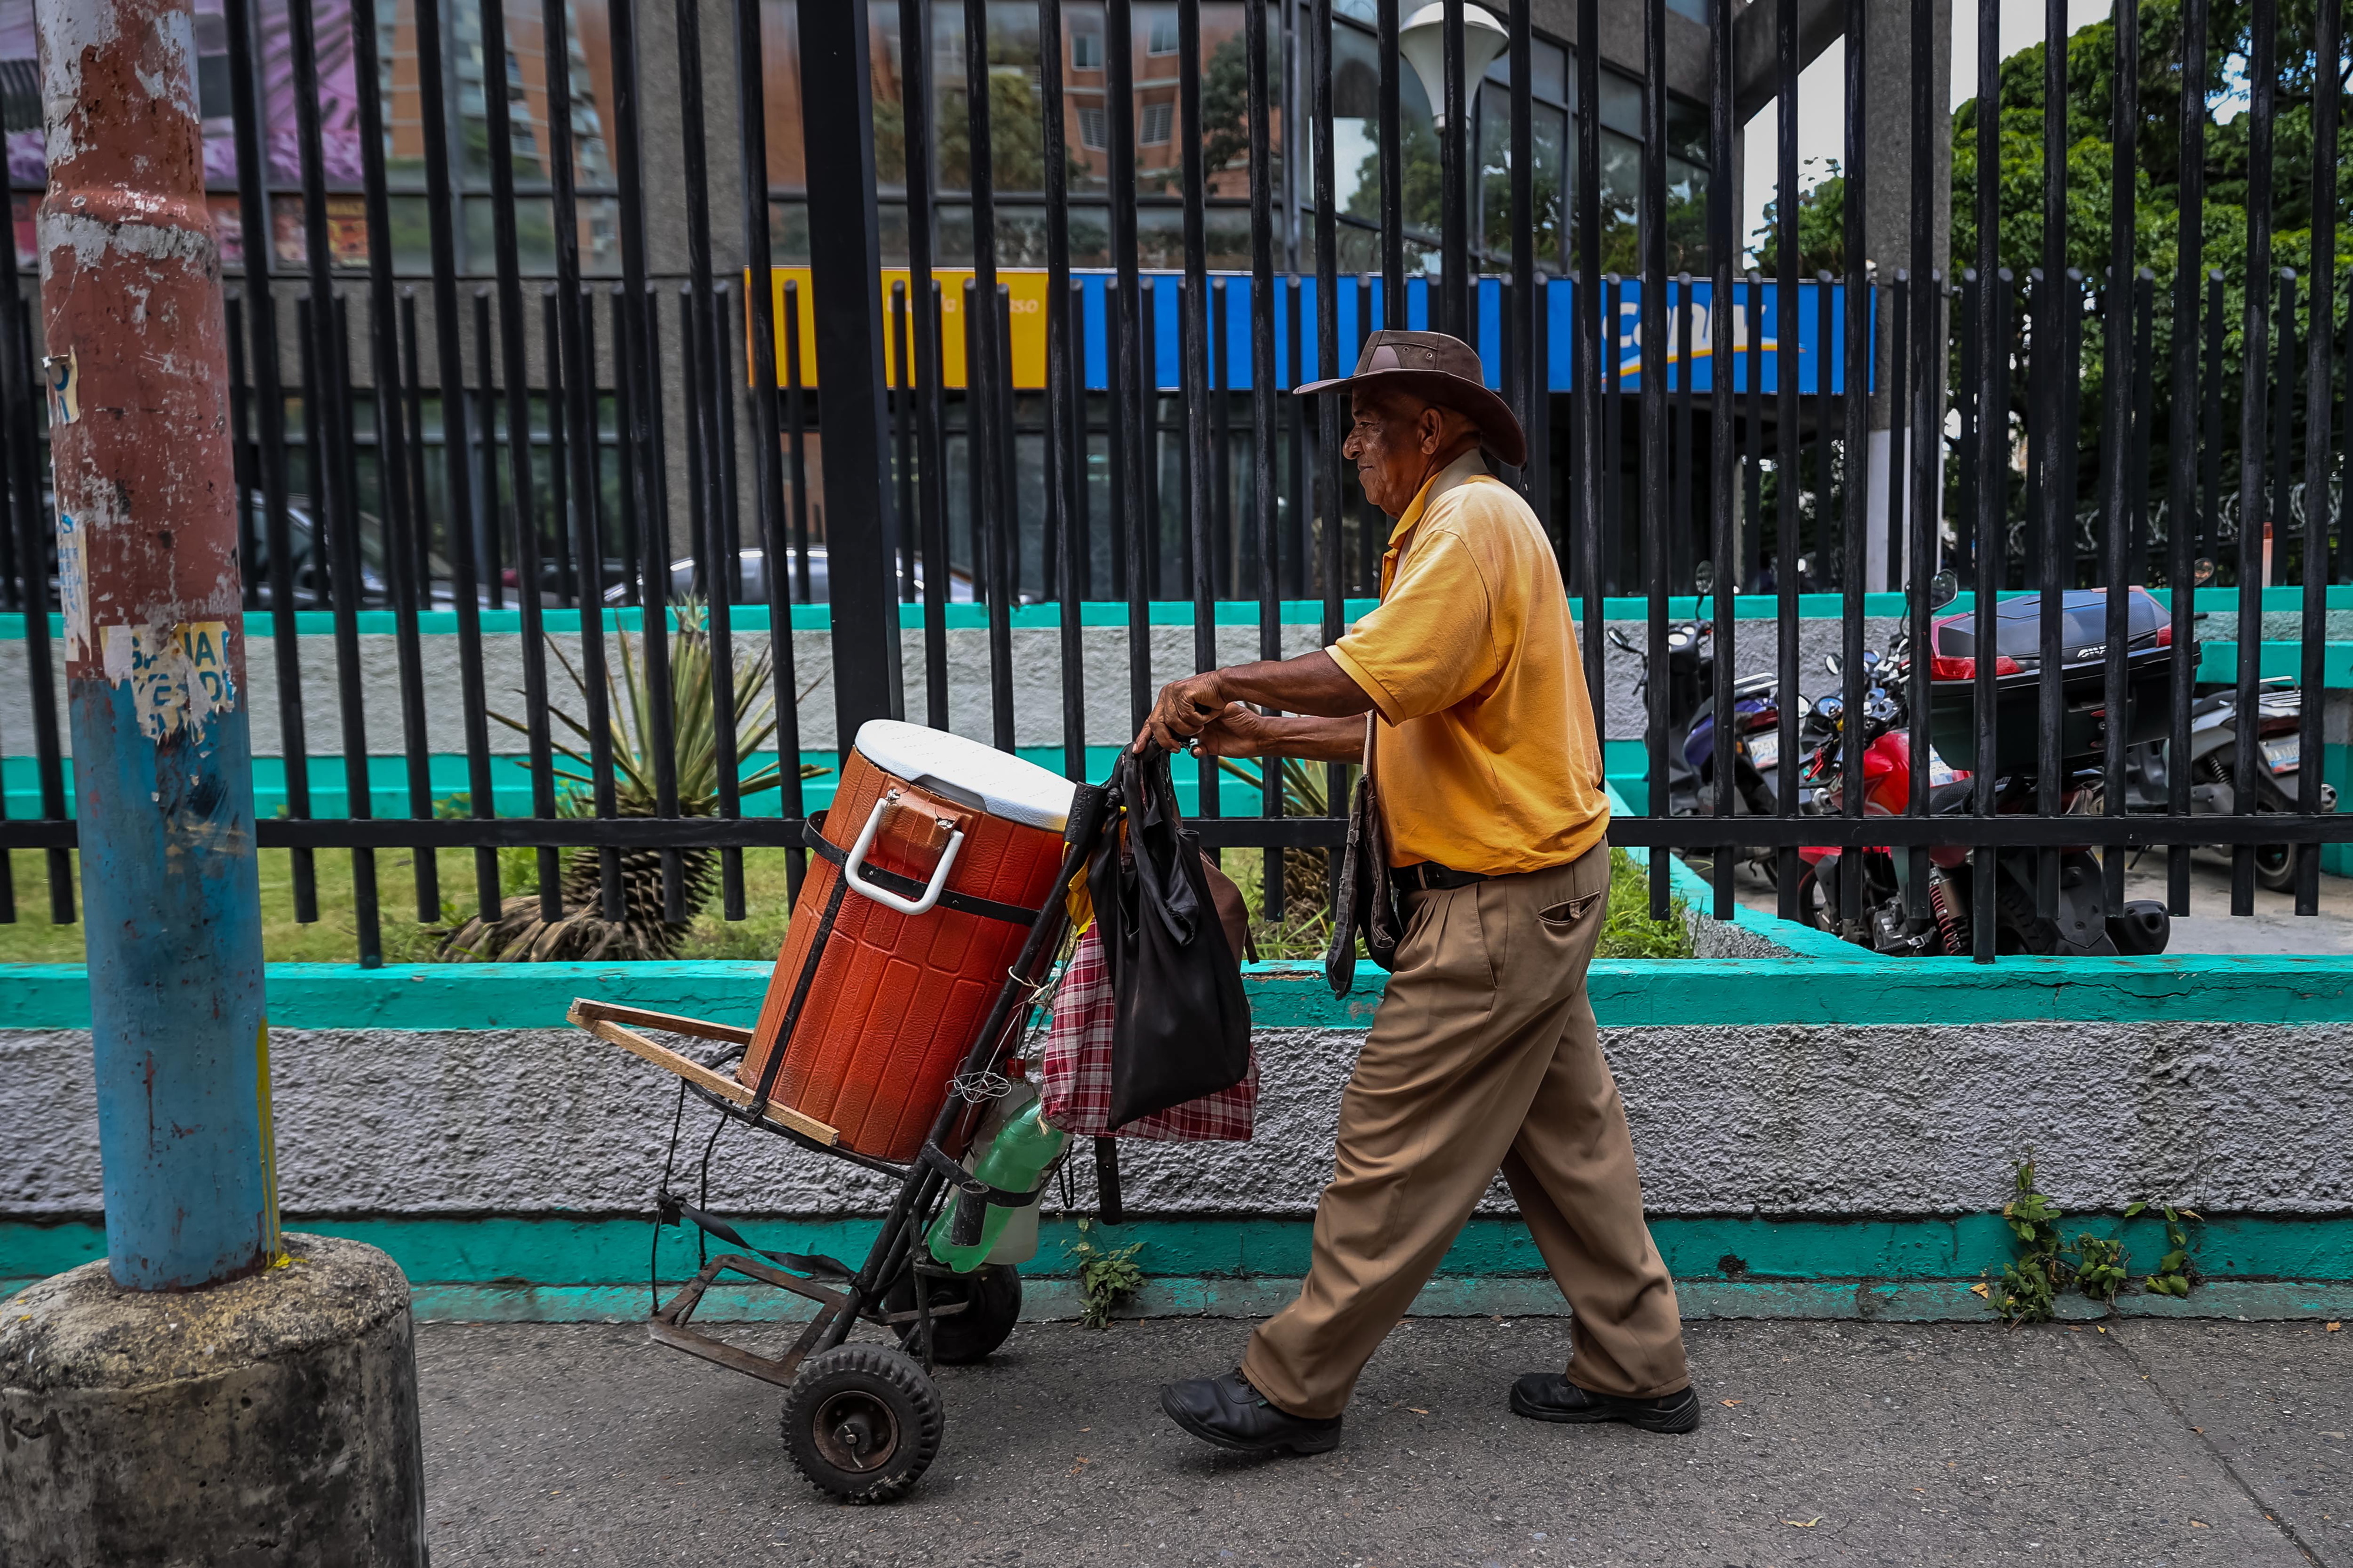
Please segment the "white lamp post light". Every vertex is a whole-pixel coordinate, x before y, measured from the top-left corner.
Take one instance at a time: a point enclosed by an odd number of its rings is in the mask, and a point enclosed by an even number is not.
[[[1437,128],[1445,128],[1445,78],[1443,50],[1444,0],[1433,0],[1409,17],[1398,31],[1398,52],[1410,63],[1425,88]],[[1509,43],[1506,30],[1492,13],[1475,4],[1463,5],[1463,55],[1464,107],[1467,115],[1487,68]]]

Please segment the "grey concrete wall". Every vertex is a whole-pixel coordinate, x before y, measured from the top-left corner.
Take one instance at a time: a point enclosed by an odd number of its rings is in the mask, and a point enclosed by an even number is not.
[[[1045,628],[1015,630],[1012,660],[1017,745],[1054,745],[1062,742],[1060,632]],[[1090,742],[1108,745],[1130,735],[1128,636],[1124,627],[1085,627],[1083,676]],[[949,630],[950,728],[984,742],[993,738],[987,631],[976,628]],[[322,635],[300,637],[303,731],[312,756],[341,755],[340,700],[333,638]],[[463,752],[465,721],[457,637],[439,634],[421,638],[429,752]],[[396,642],[389,634],[359,637],[362,693],[374,752],[392,755],[403,747]],[[803,744],[822,750],[836,744],[830,642],[825,632],[798,632],[793,640]],[[285,754],[271,643],[249,640],[246,682],[257,755]],[[31,754],[30,700],[22,642],[0,641],[0,754]],[[1641,661],[1611,646],[1605,659],[1606,736],[1639,740],[1644,733],[1644,710],[1636,690]],[[522,639],[511,634],[483,638],[486,705],[491,711],[523,716]],[[1836,689],[1821,660],[1841,647],[1841,632],[1834,621],[1801,623],[1799,688],[1810,693]],[[1149,664],[1153,687],[1196,669],[1190,626],[1155,626]],[[1772,668],[1778,655],[1774,622],[1741,621],[1736,633],[1735,668],[1743,671]],[[578,637],[550,635],[549,689],[552,702],[578,715],[580,696],[555,655],[579,667]],[[908,715],[920,722],[925,711],[924,634],[911,628],[901,635]],[[1231,664],[1258,657],[1258,632],[1250,626],[1219,628],[1219,658]],[[1319,646],[1320,628],[1309,623],[1282,628],[1286,658]],[[493,721],[489,748],[498,754],[525,751],[523,735]],[[1865,645],[1882,648],[1898,624],[1891,617],[1866,620]],[[736,634],[738,663],[766,650],[766,633]],[[1641,622],[1612,622],[1640,648],[1647,635]],[[60,735],[67,731],[61,688],[58,701]]]
[[[2068,1210],[2109,1209],[2151,1195],[2220,1213],[2353,1214],[2353,1086],[2343,1071],[2353,1026],[2015,1024],[1978,1026],[1686,1027],[1605,1030],[1604,1046],[1620,1079],[1652,1213],[1667,1215],[1783,1214],[1846,1216],[1983,1212],[2003,1201],[2011,1158],[2032,1151],[2048,1191]],[[272,1038],[281,1202],[291,1215],[643,1214],[659,1180],[676,1090],[670,1077],[575,1030],[406,1033],[282,1030]],[[1132,1210],[1153,1215],[1307,1215],[1330,1168],[1337,1095],[1363,1037],[1341,1030],[1261,1030],[1259,1135],[1248,1145],[1125,1147],[1121,1166]],[[17,1131],[0,1146],[0,1219],[92,1216],[101,1206],[87,1033],[0,1033],[0,1123]],[[877,1213],[887,1198],[883,1179],[737,1127],[722,1138],[712,1166],[714,1205],[727,1210],[822,1216]],[[701,1140],[690,1133],[681,1170],[696,1158]],[[1488,1206],[1510,1207],[1499,1183]]]

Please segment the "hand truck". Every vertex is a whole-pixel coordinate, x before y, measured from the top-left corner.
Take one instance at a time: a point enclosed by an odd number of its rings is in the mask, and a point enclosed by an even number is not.
[[[653,1341],[786,1389],[782,1436],[796,1468],[818,1488],[853,1503],[891,1502],[909,1490],[936,1457],[945,1423],[933,1366],[980,1362],[1003,1342],[1019,1314],[1018,1275],[1003,1264],[957,1275],[926,1257],[924,1237],[944,1203],[953,1197],[952,1239],[976,1243],[987,1207],[1034,1202],[1038,1194],[1008,1194],[975,1179],[947,1150],[977,1108],[949,1092],[917,1159],[902,1165],[840,1147],[833,1128],[763,1097],[723,1069],[750,1047],[751,1030],[580,998],[566,1014],[572,1023],[679,1076],[683,1088],[727,1117],[758,1127],[801,1149],[833,1156],[897,1179],[897,1192],[863,1264],[855,1268],[825,1256],[769,1252],[753,1246],[730,1226],[664,1193],[656,1225],[686,1219],[736,1250],[714,1256],[648,1321]],[[1079,784],[1064,832],[1064,858],[1043,907],[1031,910],[1029,934],[964,1058],[959,1081],[997,1070],[1020,1038],[1027,1016],[1070,928],[1065,893],[1092,854],[1112,809],[1105,788]],[[703,1295],[723,1273],[739,1276],[813,1300],[818,1310],[788,1351],[771,1358],[726,1342],[691,1325]],[[647,1028],[722,1042],[731,1048],[710,1064],[666,1047],[637,1032]],[[848,1341],[860,1321],[892,1331],[902,1349]],[[806,960],[814,973],[827,934],[823,931]],[[790,1044],[790,1018],[773,1055],[780,1060]]]

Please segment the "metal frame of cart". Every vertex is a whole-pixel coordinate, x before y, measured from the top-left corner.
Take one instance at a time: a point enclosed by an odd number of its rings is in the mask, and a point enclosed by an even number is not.
[[[951,1194],[975,1230],[986,1204],[1034,1200],[1035,1194],[1008,1194],[974,1179],[943,1146],[969,1106],[951,1093],[936,1115],[919,1157],[902,1165],[840,1147],[835,1129],[769,1099],[720,1069],[651,1040],[638,1031],[649,1029],[723,1042],[740,1055],[753,1040],[748,1029],[580,998],[567,1012],[570,1022],[680,1077],[686,1088],[723,1114],[776,1134],[790,1143],[897,1178],[898,1191],[863,1264],[855,1269],[824,1257],[762,1253],[724,1225],[689,1208],[683,1217],[744,1250],[715,1255],[648,1321],[654,1341],[787,1390],[783,1435],[797,1468],[821,1489],[855,1502],[890,1501],[910,1489],[936,1455],[944,1420],[932,1365],[980,1359],[1001,1342],[1019,1310],[1018,1288],[1009,1270],[958,1275],[923,1258],[923,1235]],[[1043,907],[1025,911],[1030,931],[963,1061],[963,1078],[998,1068],[1019,1037],[1024,1016],[1070,926],[1064,893],[1091,854],[1112,805],[1110,791],[1080,784],[1065,825],[1063,860]],[[691,1326],[694,1312],[711,1284],[730,1272],[815,1301],[818,1312],[786,1352],[769,1358],[731,1344]],[[860,1321],[892,1330],[919,1354],[848,1340]],[[827,910],[802,973],[815,975],[831,931],[837,901]],[[788,1011],[770,1060],[782,1061],[799,1015],[797,1005]],[[842,885],[885,875],[858,867],[854,855],[843,868]]]

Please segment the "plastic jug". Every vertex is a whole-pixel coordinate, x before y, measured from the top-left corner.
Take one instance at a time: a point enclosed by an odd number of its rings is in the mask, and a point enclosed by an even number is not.
[[[1045,1121],[1033,1087],[1024,1083],[992,1110],[965,1163],[975,1177],[993,1186],[1016,1193],[1035,1193],[1069,1141],[1067,1133]],[[950,1240],[959,1196],[953,1193],[928,1233],[927,1246],[934,1258],[958,1273],[970,1272],[985,1263],[1019,1262],[1035,1254],[1037,1244],[1036,1205],[1015,1207],[987,1205],[979,1240],[973,1245],[956,1245]]]

